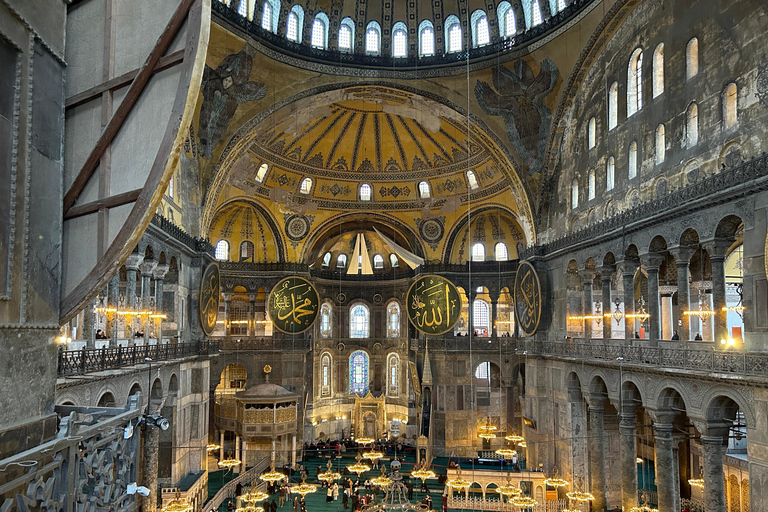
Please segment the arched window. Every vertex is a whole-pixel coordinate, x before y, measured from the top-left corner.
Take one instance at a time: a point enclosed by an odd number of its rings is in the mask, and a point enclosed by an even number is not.
[[[395,268],[399,267],[399,261],[396,255],[394,254],[390,254],[389,256],[391,267]]]
[[[384,257],[379,254],[375,254],[373,260],[375,269],[383,269],[384,267]]]
[[[478,242],[473,245],[472,250],[472,261],[480,262],[485,260],[485,249],[483,244]]]
[[[280,8],[279,0],[266,0],[263,5],[261,25],[262,28],[273,33],[277,32],[278,19]]]
[[[332,361],[330,353],[324,353],[321,358],[321,396],[325,397],[329,397],[331,394],[331,375]]]
[[[652,90],[653,98],[655,98],[662,94],[664,90],[664,43],[659,43],[653,53],[653,86]]]
[[[355,351],[350,356],[349,362],[350,374],[350,384],[349,388],[351,394],[365,395],[368,390],[369,359],[367,353],[363,351]]]
[[[579,203],[579,188],[578,179],[574,179],[572,182],[571,199],[572,205],[572,209],[577,208]]]
[[[310,194],[312,187],[313,183],[311,178],[307,177],[302,180],[299,192],[305,195],[306,195]]]
[[[639,48],[635,50],[630,58],[628,69],[627,100],[627,115],[630,116],[642,108],[642,50]]]
[[[323,13],[318,13],[313,22],[311,38],[311,45],[316,48],[327,49],[327,28],[329,24],[328,16]]]
[[[369,201],[371,200],[372,190],[371,186],[369,184],[365,183],[360,186],[360,190],[359,192],[361,201]]]
[[[724,126],[726,129],[735,126],[737,122],[737,87],[735,83],[729,83],[725,88],[722,95],[723,113]]]
[[[690,39],[686,47],[686,81],[696,76],[699,71],[699,62],[698,41],[696,37]]]
[[[606,190],[610,192],[614,187],[615,161],[614,156],[609,156],[606,167]]]
[[[303,8],[299,5],[294,5],[289,13],[287,21],[287,30],[286,37],[290,40],[296,42],[301,42],[302,38],[302,34],[304,14]]]
[[[420,198],[425,199],[430,197],[430,188],[428,182],[424,181],[418,183],[419,196]]]
[[[486,13],[482,10],[478,9],[472,13],[471,20],[473,47],[477,47],[485,45],[490,42],[490,36],[488,20]]]
[[[445,23],[446,45],[446,53],[452,53],[462,51],[462,32],[459,17],[452,15],[447,18]]]
[[[557,12],[561,12],[567,8],[567,5],[566,0],[557,0],[556,2],[557,8]]]
[[[328,338],[332,337],[332,306],[327,302],[322,304],[320,311],[320,336],[323,338]]]
[[[331,264],[330,263],[332,256],[330,252],[327,252],[323,257],[322,267],[327,267]]]
[[[339,30],[338,45],[339,50],[346,52],[350,52],[353,50],[354,40],[354,23],[352,19],[347,17],[342,20]]]
[[[435,47],[434,30],[432,22],[428,20],[423,20],[419,26],[419,56],[431,56],[435,54]]]
[[[218,260],[224,261],[228,260],[229,256],[230,246],[227,240],[222,239],[218,241],[215,247],[215,258]]]
[[[660,124],[657,128],[655,134],[655,162],[657,165],[663,163],[665,159],[665,128],[663,124]]]
[[[393,26],[392,47],[392,57],[401,58],[407,57],[407,28],[405,24],[400,21]]]
[[[172,175],[169,181],[167,192],[167,194],[170,198],[174,198],[174,176]]]
[[[516,32],[516,23],[514,11],[508,1],[505,0],[500,2],[497,8],[497,16],[499,24],[499,37],[512,37]]]
[[[483,336],[487,336],[489,331],[489,309],[488,305],[484,300],[476,299],[473,304],[473,323],[475,331],[479,333]]]
[[[508,261],[508,249],[505,243],[499,241],[495,246],[495,261]]]
[[[536,26],[540,25],[543,21],[543,19],[540,5],[538,0],[533,0],[532,11],[533,9],[532,18],[532,26]]]
[[[400,308],[398,303],[393,301],[388,304],[387,309],[387,337],[392,338],[399,337],[400,333]]]
[[[365,50],[367,54],[374,55],[380,55],[380,39],[381,29],[378,23],[372,20],[368,25],[366,29],[366,45]]]
[[[471,170],[466,171],[467,179],[470,190],[475,190],[479,187],[477,179],[475,173]]]
[[[638,153],[638,148],[637,144],[634,140],[630,145],[629,151],[628,166],[628,178],[631,179],[637,177]]]
[[[369,338],[369,310],[366,305],[358,303],[352,306],[350,310],[350,338]]]
[[[336,268],[346,268],[347,258],[346,254],[341,254],[337,257]]]
[[[248,1],[246,0],[240,0],[240,2],[238,6],[238,13],[242,16],[247,18],[248,16],[247,8],[248,6]]]
[[[395,397],[398,395],[399,371],[399,358],[397,354],[393,353],[387,357],[387,395]]]
[[[588,200],[591,200],[595,198],[596,192],[595,172],[594,169],[590,169],[588,175]]]
[[[262,163],[257,172],[256,176],[256,180],[262,183],[264,179],[269,167],[267,163]]]
[[[608,98],[608,129],[610,130],[616,127],[618,122],[618,83],[614,82],[609,89]]]
[[[594,117],[589,119],[588,130],[588,148],[591,149],[596,146],[596,121]]]
[[[254,254],[254,246],[253,242],[249,241],[243,241],[240,245],[240,261],[245,261],[249,259],[252,261]]]
[[[699,136],[698,125],[698,111],[697,104],[694,102],[689,105],[686,116],[686,137],[687,147],[691,148],[697,145]]]

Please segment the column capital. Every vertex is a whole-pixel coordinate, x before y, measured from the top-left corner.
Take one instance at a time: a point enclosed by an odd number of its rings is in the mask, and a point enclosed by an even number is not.
[[[636,417],[634,413],[619,413],[620,427],[626,428],[630,428],[634,429],[636,426]]]
[[[604,411],[605,406],[605,402],[607,398],[606,394],[598,393],[583,393],[583,397],[590,409],[590,412],[600,413]]]
[[[598,270],[603,281],[612,279],[613,275],[616,270],[616,265],[607,265],[603,264]]]
[[[257,294],[248,294],[249,303],[250,302],[255,302],[257,297]]]
[[[150,260],[145,260],[140,264],[139,268],[141,272],[142,276],[151,276],[154,270],[157,265],[157,262]]]
[[[137,253],[133,253],[128,256],[125,262],[126,269],[128,270],[135,271],[139,270],[139,267],[143,261],[144,257],[143,255]]]
[[[152,272],[153,277],[157,280],[162,280],[169,271],[169,265],[165,264],[159,264],[155,266]]]
[[[659,267],[663,262],[665,258],[665,254],[654,252],[650,252],[639,256],[641,260],[646,267],[647,271],[658,271]]]
[[[583,285],[592,285],[594,281],[595,276],[597,275],[597,271],[593,269],[584,269],[579,271],[579,276],[581,277]]]
[[[733,245],[734,239],[722,238],[716,238],[714,239],[702,242],[702,246],[708,253],[711,260],[721,260],[725,258],[728,249]]]
[[[234,293],[232,292],[222,292],[222,295],[225,301],[228,302],[233,298]]]
[[[672,247],[668,249],[669,252],[675,259],[676,266],[688,266],[690,262],[690,259],[697,249],[697,246],[683,245],[682,246]]]
[[[628,273],[633,275],[640,264],[639,260],[633,259],[626,259],[617,263],[617,267],[621,270],[623,274],[627,275]]]

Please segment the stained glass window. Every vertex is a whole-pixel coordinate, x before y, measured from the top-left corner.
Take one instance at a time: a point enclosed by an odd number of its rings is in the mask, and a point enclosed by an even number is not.
[[[368,355],[362,351],[354,351],[350,357],[350,393],[363,395],[367,393],[368,387],[368,378],[369,362]]]
[[[364,304],[355,304],[350,311],[350,338],[367,338],[369,335],[369,310]]]
[[[330,304],[324,303],[321,307],[320,334],[322,338],[327,338],[331,337],[332,333],[332,325],[331,320],[332,310]]]
[[[398,337],[400,334],[400,309],[398,303],[392,301],[387,307],[387,337]]]

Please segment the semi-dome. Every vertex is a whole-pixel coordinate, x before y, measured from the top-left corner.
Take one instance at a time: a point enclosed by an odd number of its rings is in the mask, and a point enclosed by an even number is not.
[[[249,388],[238,394],[238,398],[260,399],[262,398],[266,399],[279,396],[288,396],[295,395],[285,388],[274,383],[266,382]]]

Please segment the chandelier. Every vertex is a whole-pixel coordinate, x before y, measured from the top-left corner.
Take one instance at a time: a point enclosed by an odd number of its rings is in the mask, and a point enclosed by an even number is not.
[[[236,458],[229,458],[218,461],[218,466],[223,467],[229,469],[236,466],[241,464],[242,461]]]
[[[691,486],[696,487],[703,489],[704,489],[704,480],[702,479],[689,479],[688,482]]]
[[[362,444],[364,446],[374,442],[375,440],[372,438],[366,437],[362,437],[355,440],[358,444]]]
[[[516,435],[513,430],[512,434],[505,436],[506,440],[516,444],[522,441],[524,441],[524,437]]]
[[[448,481],[445,483],[449,486],[460,490],[468,487],[472,484],[461,477],[461,469],[459,465],[456,466],[456,477]]]
[[[251,483],[250,490],[244,494],[240,496],[238,496],[242,501],[252,505],[254,503],[262,501],[268,498],[270,496],[266,493],[258,490],[256,481]],[[246,512],[251,512],[249,511],[243,511]]]
[[[511,483],[511,478],[507,475],[506,483],[503,485],[496,488],[497,493],[507,497],[512,496],[516,496],[522,493],[521,489]]]
[[[544,480],[545,484],[555,488],[567,486],[569,483],[568,481],[558,477],[558,471],[556,466],[555,466],[552,473],[552,477],[547,478]]]
[[[192,510],[193,506],[186,499],[182,499],[179,491],[177,489],[176,493],[175,498],[169,502],[166,506],[162,508],[162,512],[188,512]]]
[[[517,447],[518,446],[522,448],[527,448],[527,444],[526,441],[521,441],[517,443]]]
[[[291,487],[291,492],[299,494],[304,498],[308,494],[313,493],[317,491],[317,486],[312,484],[307,484],[305,480],[306,478],[306,474],[302,475],[302,480],[301,484]]]
[[[380,476],[371,479],[371,483],[376,486],[383,487],[388,485],[392,483],[392,480],[386,476],[386,469],[383,465],[381,468],[381,472]]]
[[[407,491],[406,487],[402,482],[402,478],[398,471],[399,463],[394,461],[390,466],[392,471],[387,478],[391,481],[383,488],[384,494],[382,500],[362,507],[362,512],[430,512],[429,508],[425,505],[420,503],[411,503],[407,498]]]
[[[495,453],[502,456],[502,457],[506,459],[511,458],[517,453],[516,451],[510,448],[502,448],[496,450]]]
[[[362,454],[364,458],[369,459],[373,461],[374,460],[381,459],[384,455],[383,453],[377,450],[372,449],[372,450],[365,452]]]
[[[638,319],[641,323],[645,321],[650,318],[650,314],[646,311],[644,307],[646,303],[642,295],[641,296],[637,303],[639,307],[637,308],[637,312],[633,314],[628,314],[624,316],[627,318],[634,318]]]
[[[287,476],[283,473],[275,470],[275,463],[273,459],[270,467],[270,471],[264,473],[260,475],[260,479],[267,482],[274,482],[283,480]]]
[[[258,512],[261,507],[257,507],[252,503],[246,503],[243,507],[239,507],[235,509],[235,512]]]
[[[496,437],[496,433],[495,433],[498,429],[496,426],[491,424],[491,419],[489,415],[487,418],[486,424],[479,427],[480,433],[478,434],[480,438],[488,440],[488,439],[492,439]]]
[[[340,478],[341,474],[332,470],[332,461],[329,460],[327,464],[327,471],[318,474],[317,478],[322,481],[331,482]]]
[[[713,310],[703,304],[705,299],[703,289],[699,288],[698,292],[699,298],[699,305],[698,309],[694,310],[688,310],[683,312],[684,315],[689,316],[697,316],[704,324],[707,320],[716,313]]]
[[[220,449],[221,447],[220,445],[216,444],[208,444],[206,447],[207,451],[209,452],[213,452]]]
[[[357,474],[358,476],[365,472],[370,470],[371,467],[361,462],[362,456],[358,453],[356,457],[356,463],[347,467],[348,470]]]
[[[510,500],[512,504],[516,507],[523,509],[531,508],[535,507],[538,503],[538,501],[532,498],[525,496],[516,496]]]
[[[570,499],[581,502],[591,501],[594,500],[594,496],[591,493],[582,491],[573,491],[567,493],[566,496]]]
[[[431,479],[436,477],[435,472],[428,468],[425,460],[424,463],[417,469],[411,472],[411,477],[419,478],[423,482],[427,479]]]

